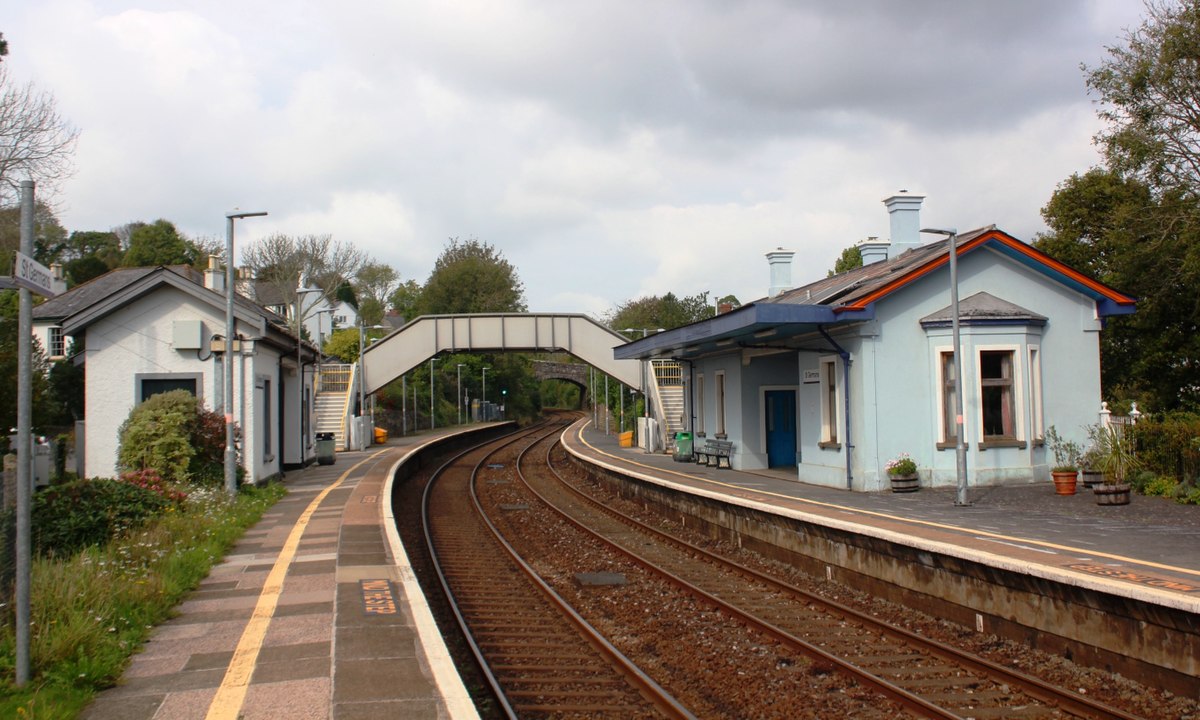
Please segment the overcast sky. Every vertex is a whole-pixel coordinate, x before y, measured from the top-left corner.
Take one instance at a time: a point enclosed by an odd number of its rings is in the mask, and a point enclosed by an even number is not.
[[[922,224],[967,229],[994,223],[1023,240],[1045,229],[1039,211],[1060,181],[1099,162],[1091,137],[1099,127],[1079,64],[1094,65],[1141,17],[1135,0],[907,0],[758,2],[680,1],[407,2],[42,0],[11,3],[1,19],[11,76],[54,93],[63,114],[81,130],[75,174],[55,198],[67,230],[104,230],[136,220],[167,218],[188,234],[223,237],[226,210],[269,210],[270,216],[238,222],[238,245],[271,232],[332,234],[397,269],[403,278],[424,282],[448,237],[475,237],[495,245],[519,269],[531,310],[603,314],[622,301],[644,295],[736,294],[743,302],[762,297],[770,284],[765,253],[779,246],[797,250],[794,285],[823,277],[846,245],[889,232],[883,197],[901,189],[926,195]]]

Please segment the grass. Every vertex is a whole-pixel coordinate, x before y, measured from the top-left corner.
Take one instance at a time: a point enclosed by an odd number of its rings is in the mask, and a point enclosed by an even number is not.
[[[154,625],[169,617],[174,606],[203,579],[245,530],[286,492],[281,485],[273,484],[263,488],[246,487],[232,503],[221,489],[193,490],[182,510],[168,513],[106,546],[89,548],[69,558],[36,558],[32,566],[30,646],[32,681],[21,688],[15,686],[15,631],[12,608],[2,607],[6,622],[0,630],[0,718],[74,719],[98,691],[116,683],[131,656],[147,638]]]

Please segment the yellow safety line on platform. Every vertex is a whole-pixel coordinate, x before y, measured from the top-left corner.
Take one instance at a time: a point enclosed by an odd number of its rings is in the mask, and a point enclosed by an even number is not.
[[[750,489],[728,483],[642,463],[603,451],[589,443],[583,436],[583,429],[589,422],[579,427],[577,434],[581,443],[600,455],[640,467],[726,488],[742,490],[810,505],[838,510],[851,513],[873,516],[895,521],[966,533],[991,539],[1012,542],[1020,542],[1067,552],[1077,553],[1130,563],[1152,568],[1200,576],[1200,571],[1088,549],[1078,548],[1030,538],[1018,537],[931,521],[908,518],[867,510],[756,489]]]
[[[389,450],[385,448],[376,452],[349,468],[334,482],[322,490],[303,511],[293,527],[267,578],[252,615],[238,643],[226,673],[207,712],[206,720],[237,720],[269,625],[274,615],[287,571],[297,551],[300,540],[313,514],[325,497],[357,469]]]

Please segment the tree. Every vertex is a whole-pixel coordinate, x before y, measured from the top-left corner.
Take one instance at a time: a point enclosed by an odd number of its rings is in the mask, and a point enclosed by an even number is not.
[[[197,248],[180,234],[172,223],[164,219],[160,219],[151,224],[136,223],[130,234],[129,245],[123,259],[123,265],[127,267],[139,267],[161,265],[190,265],[196,260]]]
[[[436,262],[434,269],[421,292],[420,313],[425,314],[483,313],[490,312],[522,312],[526,310],[522,284],[515,269],[494,246],[474,238],[462,242],[457,238],[451,238]]]
[[[844,249],[833,269],[827,272],[827,277],[834,277],[832,276],[863,266],[863,261],[860,246],[854,245]]]
[[[1088,87],[1099,95],[1102,105],[1100,116],[1108,125],[1096,138],[1104,150],[1110,169],[1139,179],[1154,189],[1174,188],[1195,199],[1200,189],[1200,83],[1200,6],[1193,0],[1145,0],[1147,16],[1139,28],[1126,32],[1124,45],[1108,48],[1108,58],[1096,68],[1085,68]]]
[[[618,306],[606,319],[609,327],[619,332],[629,328],[639,331],[638,338],[642,329],[652,333],[658,329],[669,329],[692,323],[713,316],[713,305],[709,305],[707,292],[681,299],[669,292],[665,295],[643,297],[628,301]],[[736,298],[727,295],[735,302]]]
[[[419,315],[419,310],[421,302],[422,287],[412,279],[403,283],[393,292],[388,301],[391,309],[407,321],[410,321]]]
[[[331,234],[290,236],[278,233],[248,244],[243,251],[243,261],[257,281],[268,283],[290,307],[295,303],[299,285],[304,283],[321,291],[319,298],[328,301],[336,297],[342,285],[354,277],[358,270],[366,261],[365,254],[350,244],[333,241]],[[298,321],[302,323],[315,303],[315,299],[311,294],[304,304],[305,309]]]
[[[41,197],[49,196],[57,184],[73,172],[72,159],[79,132],[58,114],[54,98],[48,93],[37,90],[32,83],[20,85],[13,82],[6,67],[0,63],[0,205],[16,204],[21,180],[32,179],[39,184]]]
[[[61,246],[65,243],[67,234],[52,210],[47,204],[37,200],[35,204],[34,221],[34,257],[40,262],[47,265],[57,262]],[[12,254],[20,248],[20,209],[19,204],[0,209],[0,267],[6,268],[10,266]]]
[[[1060,185],[1042,213],[1051,231],[1039,237],[1035,245],[1051,256],[1139,299],[1134,315],[1109,318],[1101,335],[1102,383],[1108,398],[1141,400],[1144,407],[1159,410],[1200,408],[1200,308],[1195,301],[1195,288],[1200,286],[1200,224],[1186,221],[1194,204],[1181,190],[1156,194],[1144,181],[1104,169],[1094,169],[1082,175],[1075,175]]]

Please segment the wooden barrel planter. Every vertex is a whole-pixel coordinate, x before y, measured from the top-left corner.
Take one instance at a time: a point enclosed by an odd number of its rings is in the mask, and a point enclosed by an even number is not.
[[[914,492],[919,490],[919,475],[915,473],[902,475],[889,475],[891,482],[891,488],[893,493],[901,493]]]
[[[1099,484],[1092,488],[1098,505],[1127,505],[1130,501],[1130,496],[1131,486],[1126,483],[1119,484]]]
[[[1055,488],[1056,495],[1072,495],[1076,494],[1077,486],[1077,472],[1073,471],[1052,471],[1051,473]]]
[[[1081,474],[1082,476],[1082,483],[1085,488],[1091,488],[1104,482],[1104,475],[1102,471],[1090,470],[1084,469]]]

